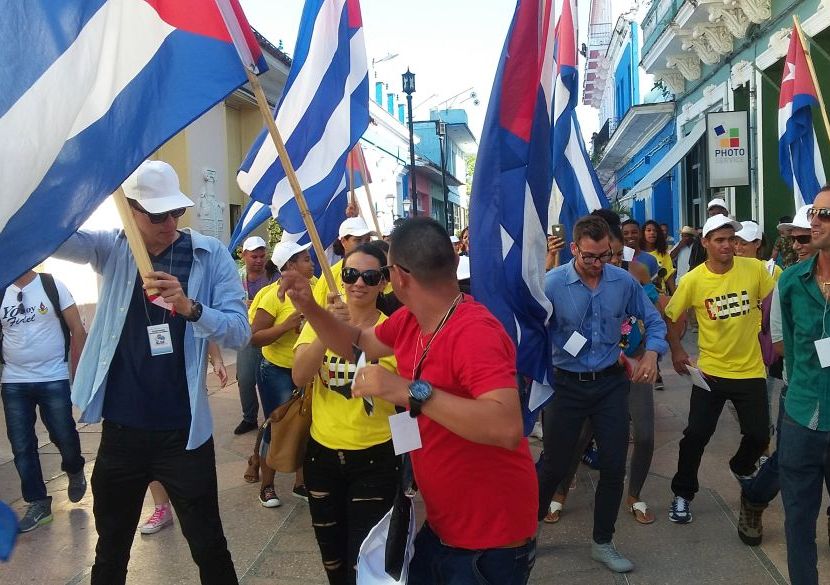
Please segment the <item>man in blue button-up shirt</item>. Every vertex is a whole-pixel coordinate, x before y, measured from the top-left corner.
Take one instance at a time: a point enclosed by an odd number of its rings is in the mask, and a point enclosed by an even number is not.
[[[124,190],[155,271],[144,275],[148,283],[174,311],[158,307],[146,295],[124,232],[77,232],[60,248],[56,256],[80,263],[89,262],[102,278],[98,307],[73,385],[72,400],[80,409],[82,422],[97,422],[104,418],[99,449],[92,476],[95,524],[99,536],[91,578],[92,585],[113,585],[125,583],[130,550],[148,483],[159,480],[168,493],[204,584],[234,585],[237,579],[220,520],[212,427],[205,382],[208,341],[233,349],[246,345],[250,336],[243,291],[234,262],[221,241],[189,230],[178,230],[178,219],[193,202],[180,192],[178,179],[170,164],[148,160],[124,183]]]
[[[555,395],[544,411],[544,457],[539,473],[540,493],[539,520],[545,517],[554,491],[567,473],[584,420],[590,418],[599,449],[600,480],[596,492],[592,552],[594,558],[618,573],[630,571],[634,566],[616,551],[612,543],[615,522],[623,493],[628,439],[628,401],[629,382],[623,367],[619,365],[622,322],[632,315],[645,323],[645,351],[632,375],[632,379],[644,383],[652,383],[656,377],[658,356],[667,350],[665,323],[639,283],[625,270],[608,264],[611,258],[609,225],[601,217],[589,216],[576,222],[571,245],[572,261],[549,272],[546,278],[545,292],[555,308],[549,326],[553,343],[552,362],[555,369]]]

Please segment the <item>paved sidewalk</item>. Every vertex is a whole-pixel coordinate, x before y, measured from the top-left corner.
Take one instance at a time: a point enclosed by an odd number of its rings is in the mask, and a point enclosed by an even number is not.
[[[704,456],[700,475],[702,490],[694,502],[694,523],[680,527],[668,522],[669,486],[676,464],[677,444],[686,421],[690,383],[671,372],[669,359],[663,359],[665,392],[656,392],[656,449],[650,476],[642,493],[658,518],[652,526],[639,526],[627,511],[621,509],[615,542],[635,562],[636,570],[626,576],[615,576],[589,558],[594,484],[598,473],[580,467],[577,488],[571,492],[560,524],[542,527],[537,562],[530,582],[599,585],[625,583],[644,585],[729,583],[735,585],[786,584],[786,556],[780,498],[773,502],[765,515],[764,545],[753,549],[742,544],[735,533],[740,492],[725,463],[738,445],[739,430],[733,414],[726,408],[717,431]],[[255,434],[236,437],[231,433],[241,416],[236,384],[220,390],[211,376],[209,393],[214,417],[221,511],[226,534],[242,585],[293,585],[326,583],[306,504],[290,495],[292,477],[279,475],[277,488],[284,505],[276,509],[263,509],[257,501],[258,487],[244,483],[242,476]],[[54,522],[21,537],[11,563],[0,566],[0,582],[4,585],[32,584],[57,585],[88,583],[96,539],[93,520],[91,491],[78,505],[69,503],[66,495],[67,479],[60,471],[60,457],[41,426],[41,459],[50,494],[54,496]],[[151,536],[135,535],[128,584],[198,584],[198,575],[178,526]],[[24,507],[2,419],[0,420],[0,499],[11,503],[19,513]],[[81,425],[80,432],[89,478],[100,435],[100,425]],[[819,518],[818,537],[822,582],[830,584],[830,554],[824,517]],[[153,505],[148,493],[143,514],[150,514]]]

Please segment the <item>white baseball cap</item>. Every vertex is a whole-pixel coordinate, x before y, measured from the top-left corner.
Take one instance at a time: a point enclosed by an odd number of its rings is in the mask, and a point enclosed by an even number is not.
[[[704,225],[702,233],[703,237],[707,237],[709,233],[724,227],[732,227],[736,232],[744,228],[741,223],[737,222],[722,214],[718,214],[709,218]]]
[[[762,238],[762,231],[759,225],[753,221],[741,221],[742,228],[736,231],[736,236],[747,242],[753,242]]]
[[[361,236],[374,233],[367,225],[363,218],[359,217],[348,218],[341,223],[338,234],[340,238],[347,236]]]
[[[814,206],[811,204],[807,204],[798,209],[792,221],[793,222],[779,224],[777,228],[782,234],[787,235],[795,228],[807,229],[811,229],[811,223],[808,217],[808,211]]]
[[[162,161],[146,160],[127,179],[122,186],[126,197],[139,203],[143,209],[152,214],[162,213],[176,209],[194,206],[194,202],[181,192],[178,176],[172,166]]]
[[[264,239],[258,236],[251,236],[244,241],[242,248],[243,251],[252,251],[261,248],[266,248],[267,245]]]
[[[715,198],[710,201],[707,205],[707,209],[711,209],[714,207],[721,207],[728,211],[728,207],[724,199],[720,198]]]
[[[460,243],[460,239],[456,236],[455,235],[451,235],[450,238],[450,240],[452,244],[456,244]]]
[[[284,241],[277,244],[275,247],[271,258],[273,263],[281,270],[290,259],[294,255],[310,248],[312,244],[310,242],[305,244],[299,244],[295,242]]]

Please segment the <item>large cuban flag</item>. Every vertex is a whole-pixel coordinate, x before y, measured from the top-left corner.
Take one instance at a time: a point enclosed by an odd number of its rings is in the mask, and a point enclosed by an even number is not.
[[[51,254],[141,162],[176,133],[247,80],[240,54],[249,55],[249,67],[260,72],[266,69],[260,50],[236,0],[28,0],[4,3],[0,20],[0,88],[0,174],[3,184],[0,199],[0,247],[4,252],[0,268],[0,288]]]
[[[293,62],[282,97],[275,110],[276,121],[323,244],[327,247],[336,239],[340,223],[344,220],[348,196],[347,156],[369,126],[368,66],[359,0],[306,0],[301,20]],[[267,132],[263,131],[252,145],[236,176],[240,188],[260,204],[268,205],[284,230],[283,240],[308,241],[305,225],[275,147]],[[262,218],[262,209],[252,202],[246,213],[254,221]]]
[[[519,374],[541,383],[549,381],[550,347],[546,325],[553,309],[544,292],[544,283],[548,211],[552,187],[552,113],[554,66],[553,57],[553,23],[551,2],[543,0],[518,0],[494,82],[477,158],[471,198],[470,253],[472,292],[500,321],[517,345],[517,366]]]
[[[812,108],[818,105],[817,95],[808,66],[804,49],[801,44],[797,30],[793,28],[785,64],[780,93],[778,120],[779,146],[779,164],[781,176],[794,193],[794,210],[813,202],[815,197],[826,181],[820,153],[813,126]]]
[[[556,78],[554,88],[553,171],[556,187],[562,198],[559,220],[565,227],[565,233],[570,236],[573,226],[579,218],[598,208],[608,207],[608,202],[584,144],[576,112],[579,92],[577,50],[577,12],[576,0],[563,0],[561,17],[556,29],[555,56]],[[567,245],[563,252],[563,259],[571,256]]]

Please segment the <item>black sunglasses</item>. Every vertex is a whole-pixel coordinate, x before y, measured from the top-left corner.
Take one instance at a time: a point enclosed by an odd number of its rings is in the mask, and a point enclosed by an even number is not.
[[[823,219],[830,219],[830,208],[824,208],[812,207],[807,211],[807,215],[810,220],[817,216]]]
[[[186,208],[178,208],[162,213],[156,213],[156,214],[148,212],[137,203],[132,200],[128,199],[132,208],[148,216],[149,219],[152,224],[160,224],[166,221],[171,216],[174,218],[180,218],[186,212]]]
[[[23,296],[23,292],[21,289],[17,294],[17,300],[19,304],[18,309],[18,313],[21,314],[25,313],[25,307],[23,303],[22,302]]]
[[[811,243],[812,236],[809,234],[804,235],[792,236],[794,241],[795,241],[802,245],[807,245]]]
[[[367,286],[377,286],[384,278],[388,279],[388,271],[385,266],[379,270],[371,269],[362,272],[354,268],[347,267],[342,269],[341,275],[344,283],[349,284],[355,284],[361,277]]]

